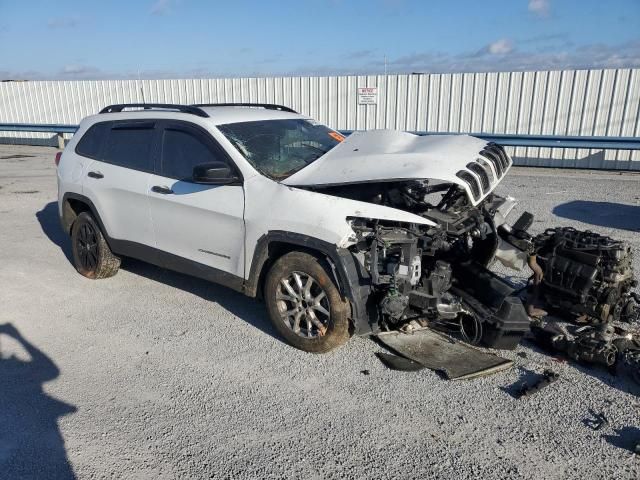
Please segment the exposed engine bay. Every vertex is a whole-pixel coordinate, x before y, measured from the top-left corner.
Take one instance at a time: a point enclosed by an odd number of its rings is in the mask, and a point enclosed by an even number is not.
[[[458,185],[427,180],[416,181],[370,183],[323,188],[323,193],[379,204],[408,211],[435,222],[436,226],[406,224],[358,218],[350,219],[356,238],[350,249],[369,273],[381,329],[398,329],[417,319],[424,324],[447,328],[457,328],[465,340],[474,344],[481,343],[499,348],[514,348],[522,336],[529,328],[529,320],[521,300],[515,294],[515,290],[486,267],[493,259],[499,244],[498,227],[515,204],[512,199],[490,194],[474,207],[468,199],[467,192]]]
[[[534,303],[577,317],[588,323],[637,320],[639,297],[630,290],[636,285],[631,266],[631,252],[628,246],[597,234],[566,228],[551,229],[535,237],[526,232],[533,222],[533,216],[526,212],[511,226],[505,220],[515,204],[514,199],[489,193],[483,198],[470,200],[468,190],[458,184],[426,179],[422,180],[377,182],[313,188],[323,193],[390,207],[413,213],[434,222],[435,226],[412,224],[361,218],[349,218],[355,237],[350,249],[370,276],[373,303],[377,311],[379,329],[384,330],[405,329],[416,323],[457,333],[466,342],[497,348],[514,348],[530,327],[530,318],[547,314],[544,310],[534,308]],[[529,292],[518,290],[488,268],[495,258],[511,268],[522,270],[528,265],[534,273]]]

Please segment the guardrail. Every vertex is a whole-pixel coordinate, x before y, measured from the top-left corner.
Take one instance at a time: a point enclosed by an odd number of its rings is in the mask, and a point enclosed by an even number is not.
[[[640,150],[640,138],[636,137],[573,136],[504,134],[482,133],[467,133],[469,135],[505,146],[520,147],[561,148],[592,149],[633,150]],[[25,132],[48,132],[57,134],[59,148],[64,148],[63,133],[74,133],[78,129],[78,125],[44,124],[23,124],[14,123],[10,124],[0,124],[0,131]],[[410,133],[423,136],[428,135],[457,135],[461,133],[447,132],[433,132],[415,131]],[[350,130],[342,130],[341,133],[348,135],[354,132]]]
[[[11,123],[4,124],[0,124],[0,131],[19,132],[27,132],[50,133],[56,134],[58,143],[58,149],[64,149],[64,133],[74,133],[78,130],[78,125],[47,124],[33,124]]]

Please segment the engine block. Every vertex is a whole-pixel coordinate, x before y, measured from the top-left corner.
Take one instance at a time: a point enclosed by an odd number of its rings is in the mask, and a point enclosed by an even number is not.
[[[570,227],[559,227],[547,230],[533,239],[537,255],[537,261],[544,271],[544,276],[541,286],[541,292],[547,304],[551,307],[573,315],[580,321],[588,323],[605,323],[613,321],[623,321],[630,322],[638,320],[639,311],[638,306],[640,296],[632,291],[637,285],[633,272],[631,247],[625,243],[590,231],[580,231]]]

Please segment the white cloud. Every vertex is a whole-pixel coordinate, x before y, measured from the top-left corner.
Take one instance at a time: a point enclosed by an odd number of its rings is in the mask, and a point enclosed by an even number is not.
[[[495,56],[503,56],[510,54],[514,51],[514,42],[510,39],[506,38],[502,38],[486,45],[476,52],[474,53],[465,53],[458,55],[459,57],[478,58],[488,56],[488,57]]]
[[[621,44],[608,45],[594,44],[573,49],[563,48],[543,52],[527,51],[513,49],[507,53],[491,54],[488,46],[477,52],[454,55],[436,52],[425,52],[393,59],[389,63],[389,70],[394,73],[419,72],[447,73],[456,72],[482,72],[550,70],[603,68],[640,68],[640,40]],[[372,71],[381,72],[382,62],[377,61],[361,67],[371,73]]]
[[[546,17],[549,15],[550,7],[550,0],[529,0],[528,6],[528,10],[538,16],[542,17]]]
[[[493,55],[502,55],[510,53],[513,51],[513,43],[511,40],[504,38],[505,39],[500,39],[490,44],[486,48],[487,52]]]

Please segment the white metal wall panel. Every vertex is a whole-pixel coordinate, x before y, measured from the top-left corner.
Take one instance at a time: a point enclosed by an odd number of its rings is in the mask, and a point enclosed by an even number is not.
[[[596,70],[404,75],[387,75],[319,77],[231,78],[206,79],[5,82],[0,84],[0,123],[44,123],[77,124],[84,116],[95,113],[108,104],[132,102],[189,103],[263,102],[284,104],[339,129],[352,130],[383,128],[426,131],[615,136],[640,137],[640,69]],[[518,164],[538,166],[557,166],[640,170],[640,152],[575,149],[523,148],[510,149]],[[51,135],[23,132],[0,132],[0,141],[53,144]],[[378,87],[378,105],[357,105],[357,87]]]

